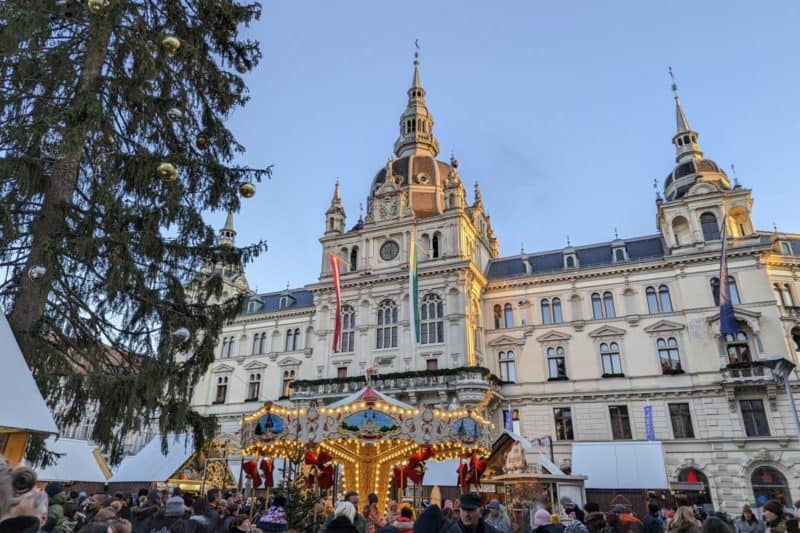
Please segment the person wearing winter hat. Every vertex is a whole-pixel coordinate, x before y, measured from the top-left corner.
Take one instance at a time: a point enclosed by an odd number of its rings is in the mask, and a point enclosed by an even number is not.
[[[584,523],[585,517],[585,513],[571,498],[567,496],[562,496],[559,501],[566,515],[570,516],[574,513],[574,518]]]
[[[489,512],[485,518],[486,522],[493,526],[501,533],[511,533],[511,526],[509,521],[503,510],[501,505],[498,500],[494,499],[487,505]]]
[[[537,510],[534,514],[532,520],[532,530],[538,533],[547,533],[547,526],[551,525],[551,514],[547,510],[542,508]]]
[[[417,518],[412,529],[414,533],[461,533],[458,524],[454,521],[446,519],[438,505],[433,504],[428,506]]]
[[[63,533],[64,529],[64,513],[63,506],[66,501],[66,495],[62,484],[56,480],[47,484],[45,491],[49,499],[48,516],[48,525],[52,533]]]
[[[480,510],[481,504],[480,497],[477,493],[471,492],[462,494],[460,498],[458,526],[463,533],[499,533],[497,529],[483,519]]]
[[[401,532],[408,531],[412,530],[414,526],[414,515],[413,510],[409,505],[404,505],[400,511],[400,516],[391,524]]]
[[[786,525],[784,517],[784,511],[782,503],[776,500],[769,500],[764,505],[762,509],[763,516],[766,527],[766,533],[786,533]]]
[[[186,508],[184,500],[182,496],[173,496],[168,499],[163,510],[159,511],[152,523],[151,530],[158,531],[165,530],[169,530],[175,523],[183,520],[186,513]]]
[[[273,499],[272,503],[265,513],[260,517],[257,523],[257,527],[264,531],[288,531],[288,522],[285,507],[287,503],[286,497],[280,494],[276,494]]]

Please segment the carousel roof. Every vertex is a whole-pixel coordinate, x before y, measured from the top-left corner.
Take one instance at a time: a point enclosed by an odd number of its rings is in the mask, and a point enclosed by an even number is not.
[[[390,397],[376,390],[369,386],[367,386],[340,400],[329,405],[328,407],[333,408],[341,407],[356,402],[369,399],[376,399],[397,407],[404,409],[413,410],[415,407]]]

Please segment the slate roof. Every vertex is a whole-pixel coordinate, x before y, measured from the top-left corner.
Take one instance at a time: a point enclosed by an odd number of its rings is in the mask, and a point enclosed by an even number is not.
[[[630,262],[664,258],[666,247],[660,234],[624,240]],[[579,266],[577,270],[613,264],[612,249],[612,243],[605,243],[574,247],[578,260]],[[527,259],[531,267],[532,274],[542,274],[574,269],[564,269],[563,250],[551,251],[527,254]],[[500,279],[522,275],[526,274],[522,256],[518,255],[512,257],[502,258],[491,261],[487,269],[487,279]]]
[[[314,305],[313,295],[310,291],[303,289],[289,289],[283,291],[264,293],[252,296],[246,300],[241,315],[254,315],[268,313],[283,310],[288,310],[311,307]],[[258,301],[261,305],[256,309],[249,312],[249,302]],[[282,309],[280,307],[280,301],[282,296],[288,296],[288,305]]]

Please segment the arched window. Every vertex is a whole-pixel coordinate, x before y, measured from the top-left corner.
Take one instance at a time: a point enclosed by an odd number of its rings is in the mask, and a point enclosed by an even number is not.
[[[562,312],[561,303],[559,298],[553,298],[552,303],[553,323],[560,323],[563,321],[563,317]]]
[[[783,307],[786,307],[786,303],[782,289],[781,291],[781,286],[776,282],[773,286],[773,290],[778,304]]]
[[[786,242],[781,242],[781,253],[784,255],[791,256],[792,254],[792,250],[790,245]]]
[[[615,261],[618,262],[623,262],[626,260],[625,253],[624,249],[620,248],[615,249]]]
[[[506,303],[504,307],[504,322],[506,328],[511,328],[514,326],[512,306],[510,303]]]
[[[696,505],[711,504],[710,491],[710,486],[707,478],[703,472],[692,468],[686,468],[679,473],[678,480],[683,483],[687,483],[696,484],[697,489],[693,490],[685,490],[684,492],[689,504]]]
[[[666,339],[662,338],[657,338],[657,346],[658,354],[663,374],[669,374],[675,373],[681,371],[681,367],[678,344],[676,338],[670,337]]]
[[[687,219],[682,216],[678,216],[673,219],[672,224],[673,235],[675,240],[675,245],[679,246],[687,244],[691,241],[691,230]]]
[[[601,297],[599,293],[593,293],[591,296],[592,307],[594,319],[599,319],[603,318],[603,307]]]
[[[293,343],[294,330],[290,329],[288,329],[286,333],[285,350],[286,352],[293,350],[294,342]]]
[[[548,299],[541,299],[541,304],[542,323],[546,325],[552,323],[551,308],[550,303]]]
[[[246,401],[251,401],[258,400],[260,391],[261,379],[261,373],[255,373],[250,375],[248,386],[248,393]]]
[[[300,337],[300,329],[298,328],[294,330],[294,336],[292,350],[295,351],[300,350],[302,345],[301,346]]]
[[[217,380],[216,394],[214,403],[218,404],[221,403],[225,403],[227,392],[228,382],[229,378],[226,376],[220,376]]]
[[[235,337],[231,336],[229,339],[228,346],[228,351],[227,356],[228,358],[232,357],[236,355],[236,342]]]
[[[740,331],[734,335],[730,334],[725,335],[726,352],[729,360],[729,364],[733,365],[743,363],[750,362],[751,358],[749,344],[747,335],[744,331]]]
[[[731,304],[737,305],[741,303],[735,278],[732,276],[728,276],[729,293]],[[716,306],[720,305],[719,301],[720,287],[719,278],[715,277],[710,281],[714,302]]]
[[[397,338],[398,308],[394,301],[388,299],[382,301],[378,308],[376,339],[376,348],[380,349],[397,347]]]
[[[655,314],[659,312],[659,303],[656,291],[654,287],[648,286],[646,289],[646,297],[648,306],[648,310],[650,314]]]
[[[547,358],[549,375],[549,379],[563,379],[567,377],[565,362],[565,352],[563,346],[559,346],[555,347],[547,347]]]
[[[786,306],[790,307],[794,307],[794,301],[792,292],[789,284],[784,284],[783,287],[784,299]]]
[[[500,376],[502,380],[510,382],[516,382],[516,373],[514,355],[514,351],[501,351],[498,356]]]
[[[421,340],[421,344],[435,344],[444,342],[444,322],[443,303],[441,298],[435,294],[428,294],[423,298],[420,312]]]
[[[431,248],[432,250],[432,258],[438,258],[440,254],[440,234],[437,232],[433,234]]]
[[[252,347],[252,352],[251,350],[252,355],[254,355],[258,354],[258,346],[259,336],[258,334],[254,334],[253,338]]]
[[[614,342],[606,343],[605,342],[600,344],[600,350],[603,373],[603,377],[621,376],[623,375],[621,366],[620,353],[618,343]]]
[[[570,255],[566,257],[565,262],[566,268],[575,268],[575,260],[574,256]]]
[[[291,394],[292,386],[296,375],[295,370],[291,369],[292,370],[284,370],[282,378],[282,384],[281,389],[282,393],[282,397],[289,397]]]
[[[496,304],[493,309],[494,323],[495,329],[500,329],[502,326],[502,307],[498,304]]]
[[[357,270],[358,258],[358,248],[357,246],[353,246],[350,252],[350,272],[355,271]]]
[[[263,354],[266,353],[267,349],[267,335],[264,331],[264,333],[262,333],[260,337],[259,350],[259,354]]]
[[[615,317],[615,309],[614,305],[613,296],[611,292],[607,291],[603,295],[603,303],[605,318],[611,318]]]
[[[700,219],[704,240],[708,241],[720,239],[720,229],[715,215],[709,212],[701,214]]]
[[[342,308],[342,328],[340,346],[340,352],[348,353],[354,351],[355,317],[355,311],[353,307],[349,305],[344,305]]]
[[[786,507],[791,507],[792,500],[787,481],[784,475],[775,468],[768,466],[760,466],[753,471],[751,475],[751,483],[755,500],[758,505],[762,505],[770,500],[776,500],[782,503]]]
[[[661,312],[672,312],[672,307],[670,294],[669,289],[666,285],[660,285],[658,290],[659,294],[659,301],[661,308]]]
[[[222,343],[222,347],[220,353],[220,358],[226,358],[227,356],[228,342],[228,338],[224,336]]]

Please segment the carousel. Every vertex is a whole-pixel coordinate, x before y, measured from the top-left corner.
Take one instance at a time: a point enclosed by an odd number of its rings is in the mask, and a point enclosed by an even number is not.
[[[242,421],[241,451],[244,462],[243,469],[253,486],[272,487],[272,465],[278,457],[286,460],[290,478],[296,482],[304,481],[306,486],[319,494],[357,491],[364,499],[369,492],[377,495],[379,509],[383,509],[392,495],[399,500],[409,487],[422,487],[427,461],[461,460],[455,473],[463,491],[478,485],[487,463],[492,424],[478,412],[470,408],[444,411],[432,408],[419,409],[389,397],[368,386],[343,399],[324,407],[311,402],[307,407],[288,408],[269,402]]]

